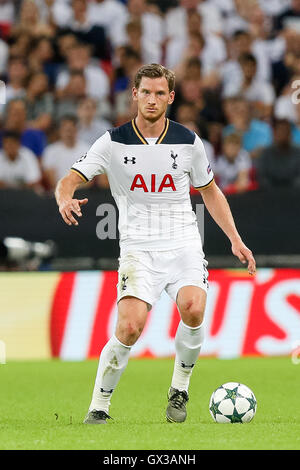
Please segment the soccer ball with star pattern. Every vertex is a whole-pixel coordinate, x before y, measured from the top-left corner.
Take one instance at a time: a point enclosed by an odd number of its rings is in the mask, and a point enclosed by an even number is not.
[[[255,415],[257,407],[257,402],[254,394],[251,389],[241,383],[233,382],[228,382],[217,388],[211,395],[209,406],[210,413],[215,422],[220,423],[243,423],[250,422]]]

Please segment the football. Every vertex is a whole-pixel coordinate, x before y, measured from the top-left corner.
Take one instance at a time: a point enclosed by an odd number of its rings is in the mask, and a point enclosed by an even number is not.
[[[243,423],[250,422],[255,415],[257,407],[257,402],[254,394],[250,388],[240,383],[234,382],[228,382],[217,388],[212,394],[210,399],[209,408],[210,413],[214,421],[218,423]]]

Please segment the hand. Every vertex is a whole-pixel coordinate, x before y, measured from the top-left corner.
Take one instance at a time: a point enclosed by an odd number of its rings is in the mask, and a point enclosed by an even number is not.
[[[252,253],[247,247],[241,240],[239,240],[232,243],[232,251],[235,256],[237,256],[242,263],[245,264],[248,262],[248,271],[250,275],[254,275],[256,271],[256,263]]]
[[[62,217],[66,224],[70,226],[73,225],[78,226],[78,221],[74,218],[73,213],[80,217],[82,216],[81,207],[83,205],[87,204],[88,200],[87,198],[80,200],[76,199],[72,199],[67,201],[63,201],[63,202],[59,204],[59,211],[62,216]]]

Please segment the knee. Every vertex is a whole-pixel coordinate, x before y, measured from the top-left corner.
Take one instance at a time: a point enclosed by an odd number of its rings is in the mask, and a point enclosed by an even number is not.
[[[180,309],[181,316],[184,323],[189,326],[193,327],[197,327],[198,326],[202,323],[204,316],[204,308],[201,302],[200,302],[196,299],[192,298],[184,302]]]
[[[141,334],[143,329],[143,325],[139,324],[138,322],[132,321],[125,321],[121,323],[120,323],[117,328],[117,336],[120,340],[123,343],[129,346],[132,346],[137,340]]]

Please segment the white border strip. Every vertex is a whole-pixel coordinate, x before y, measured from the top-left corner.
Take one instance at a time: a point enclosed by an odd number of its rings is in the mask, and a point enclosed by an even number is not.
[[[97,302],[101,291],[104,273],[100,272],[79,272],[76,276],[68,315],[65,330],[63,341],[61,349],[60,358],[64,360],[81,360],[86,359],[90,342],[96,312]]]

